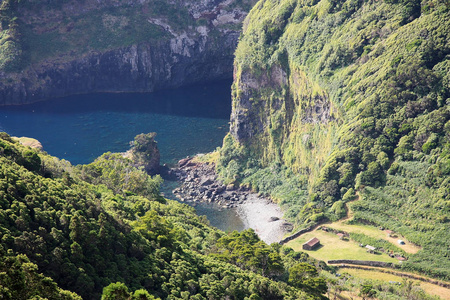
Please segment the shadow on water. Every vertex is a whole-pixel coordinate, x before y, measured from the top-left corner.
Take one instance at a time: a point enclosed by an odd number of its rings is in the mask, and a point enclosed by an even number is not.
[[[97,93],[64,97],[27,105],[0,107],[0,111],[24,111],[38,113],[65,114],[103,112],[138,113],[148,113],[190,117],[224,119],[229,118],[231,112],[230,97],[230,93],[231,80],[217,82],[169,90],[158,91],[151,93]],[[126,105],[124,105],[124,99],[126,99]]]

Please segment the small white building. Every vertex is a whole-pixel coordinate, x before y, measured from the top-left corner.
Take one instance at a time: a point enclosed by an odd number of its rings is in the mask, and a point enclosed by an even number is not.
[[[369,249],[367,251],[371,253],[373,253],[376,249],[376,247],[368,245],[366,245],[365,248]]]

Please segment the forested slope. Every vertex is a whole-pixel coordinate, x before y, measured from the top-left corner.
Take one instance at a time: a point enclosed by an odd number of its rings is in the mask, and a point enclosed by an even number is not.
[[[403,0],[399,1],[339,1],[265,0],[257,3],[244,22],[243,33],[236,51],[230,135],[225,138],[217,168],[226,181],[250,185],[255,189],[269,194],[285,208],[287,217],[293,219],[300,228],[325,220],[336,220],[346,215],[346,202],[354,200],[358,191],[360,200],[354,203],[355,222],[363,222],[395,230],[423,248],[418,254],[412,255],[404,267],[450,280],[449,226],[450,206],[450,141],[450,3],[446,1]]]
[[[135,169],[131,161],[118,154],[107,153],[88,165],[73,167],[67,162],[16,143],[5,132],[0,135],[0,298],[8,299],[70,299],[99,299],[103,293],[104,299],[113,299],[120,294],[123,299],[188,299],[223,299],[227,297],[238,299],[320,299],[327,288],[325,281],[316,271],[327,267],[305,255],[277,245],[269,246],[262,242],[252,230],[228,235],[208,225],[206,218],[197,216],[192,208],[174,201],[166,200],[159,195],[160,177],[150,177],[141,169]]]

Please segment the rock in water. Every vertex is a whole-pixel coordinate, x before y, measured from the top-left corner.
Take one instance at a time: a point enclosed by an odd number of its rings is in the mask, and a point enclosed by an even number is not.
[[[153,175],[159,173],[160,163],[160,153],[158,148],[157,143],[154,139],[157,133],[153,132],[146,134],[140,134],[136,136],[133,142],[131,142],[131,158],[134,162],[135,166],[139,167],[143,167],[148,174]]]

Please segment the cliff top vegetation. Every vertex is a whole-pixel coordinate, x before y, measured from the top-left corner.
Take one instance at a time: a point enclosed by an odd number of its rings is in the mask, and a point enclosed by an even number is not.
[[[424,249],[411,256],[402,267],[449,280],[449,260],[449,174],[450,84],[450,18],[448,1],[329,1],[278,1],[266,0],[257,2],[244,22],[243,33],[236,51],[232,114],[230,135],[225,138],[218,162],[218,170],[226,182],[236,181],[270,195],[284,207],[288,218],[295,221],[298,228],[346,216],[348,202],[359,199],[353,203],[354,217],[353,221],[394,230]]]
[[[26,0],[22,1],[14,0],[6,0],[1,2],[0,13],[1,24],[0,33],[0,70],[7,72],[16,72],[45,61],[49,64],[74,59],[95,51],[105,51],[139,44],[145,42],[155,43],[161,40],[179,36],[198,35],[203,34],[195,29],[204,26],[206,31],[217,30],[240,29],[233,18],[222,23],[214,20],[218,13],[230,13],[234,10],[243,14],[249,10],[253,1],[234,1],[230,3],[218,5],[220,10],[216,11],[218,4],[212,2],[198,3],[187,1],[168,1],[164,0],[150,1],[87,1],[69,0],[47,1]]]
[[[6,299],[26,299],[37,297],[57,299],[96,299],[124,295],[124,299],[186,299],[222,299],[228,297],[239,299],[321,299],[327,288],[325,281],[316,271],[327,267],[305,255],[277,245],[268,246],[251,230],[226,234],[208,225],[206,218],[197,216],[193,208],[161,197],[159,193],[160,176],[151,177],[141,169],[134,167],[132,161],[119,154],[106,153],[89,165],[73,166],[66,161],[49,156],[44,152],[23,146],[2,132],[0,138],[0,276],[0,296]],[[294,275],[290,269],[299,271],[306,267],[304,275]]]

